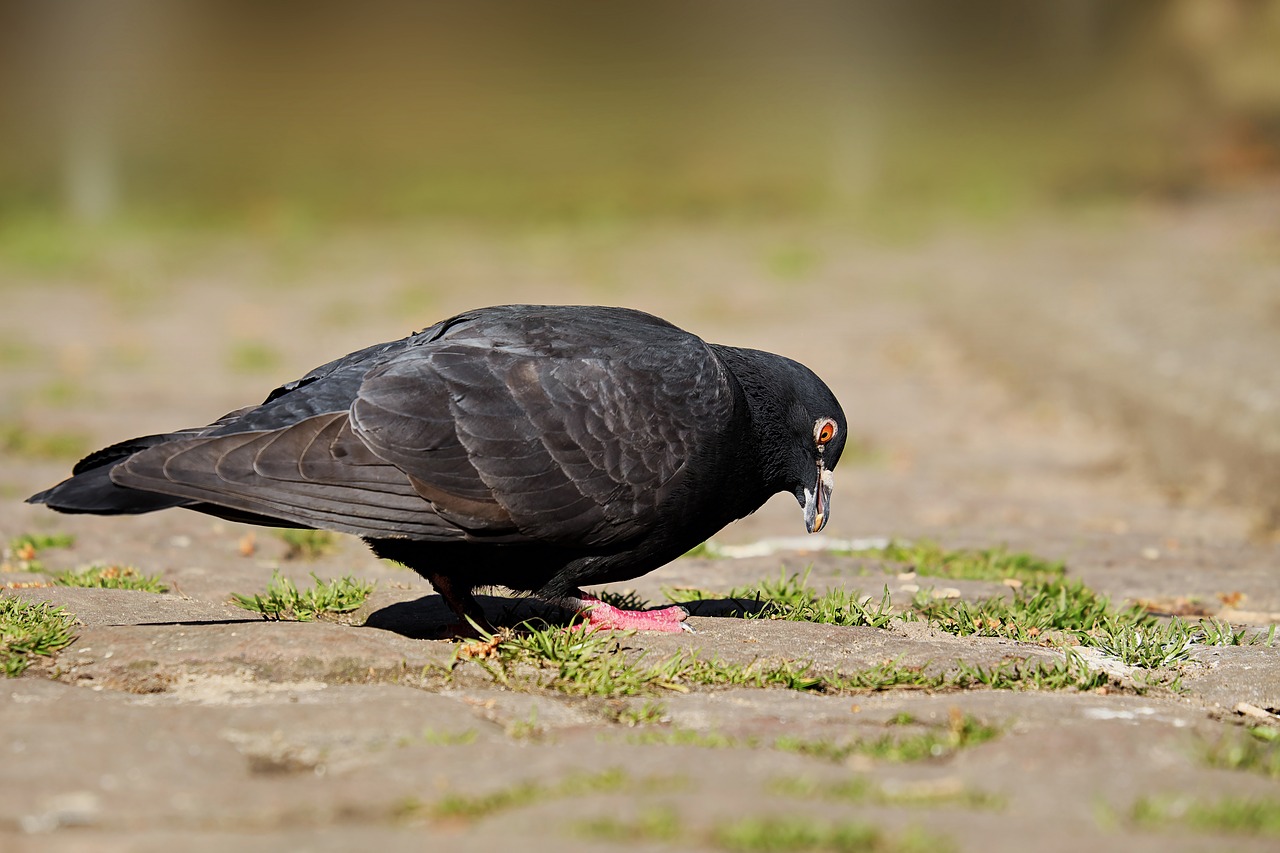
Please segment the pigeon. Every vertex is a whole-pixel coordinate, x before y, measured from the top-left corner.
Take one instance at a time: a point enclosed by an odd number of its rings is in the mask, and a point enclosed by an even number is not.
[[[830,517],[833,474],[846,440],[846,417],[832,392],[810,369],[788,358],[763,351],[713,344],[648,313],[616,307],[511,305],[467,311],[406,338],[357,350],[271,391],[262,404],[234,411],[205,426],[127,440],[90,454],[73,467],[72,477],[27,499],[62,512],[123,515],[180,507],[239,522],[279,527],[326,529],[360,536],[378,556],[402,563],[426,578],[463,623],[492,630],[473,593],[484,586],[525,592],[576,611],[590,628],[680,632],[688,612],[677,606],[638,611],[616,608],[581,588],[640,577],[685,553],[781,491],[795,495],[809,533],[820,531]]]

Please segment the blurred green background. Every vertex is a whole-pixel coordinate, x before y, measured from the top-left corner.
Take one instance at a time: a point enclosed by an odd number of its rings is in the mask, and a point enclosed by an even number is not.
[[[1261,0],[922,2],[366,3],[121,0],[0,2],[0,245],[22,245],[47,228],[116,226],[226,228],[270,233],[433,218],[523,222],[661,218],[735,220],[828,218],[894,234],[954,219],[1001,222],[1030,210],[1184,197],[1255,180],[1280,168],[1280,2]]]
[[[1280,525],[1280,96],[1280,0],[698,0],[694,2],[329,2],[321,0],[0,0],[0,453],[50,466],[0,491],[21,497],[63,471],[65,459],[124,436],[204,421],[245,401],[248,388],[287,380],[343,352],[408,332],[473,306],[517,301],[622,304],[660,314],[715,341],[774,349],[816,366],[845,399],[915,381],[928,346],[976,360],[1029,394],[1095,412],[1130,431],[1179,494],[1227,492],[1266,511],[1266,530]],[[896,423],[935,415],[898,411],[880,432],[862,410],[870,457],[909,458]]]

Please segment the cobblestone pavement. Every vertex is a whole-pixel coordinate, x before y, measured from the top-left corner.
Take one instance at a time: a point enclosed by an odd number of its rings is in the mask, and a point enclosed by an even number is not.
[[[812,586],[888,594],[899,613],[924,589],[974,601],[1009,590],[999,582],[929,578],[815,542],[857,539],[935,540],[948,548],[1007,547],[1067,563],[1067,575],[1114,599],[1261,628],[1280,620],[1280,555],[1269,525],[1280,315],[1276,206],[1246,198],[988,237],[952,237],[904,247],[862,245],[829,228],[592,228],[481,234],[463,229],[404,229],[304,243],[214,240],[159,246],[123,240],[66,269],[3,272],[0,533],[73,533],[75,545],[38,553],[49,572],[96,562],[133,566],[166,582],[169,593],[34,586],[45,574],[2,573],[7,595],[59,603],[78,618],[75,643],[0,686],[0,848],[19,850],[319,849],[782,849],[810,849],[959,850],[1275,850],[1280,797],[1280,756],[1265,736],[1280,723],[1280,648],[1197,645],[1179,665],[1148,674],[1087,649],[1087,665],[1111,674],[1095,689],[791,689],[673,683],[644,695],[580,695],[527,683],[554,672],[455,662],[459,644],[436,637],[449,617],[423,580],[372,557],[353,539],[312,560],[291,559],[275,534],[180,512],[114,519],[57,516],[20,499],[64,475],[75,449],[210,420],[329,358],[475,305],[511,301],[627,304],[658,313],[712,340],[785,352],[813,366],[842,398],[857,445],[840,467],[827,540],[791,541],[804,531],[798,508],[784,496],[716,538],[726,547],[788,537],[758,556],[684,558],[623,587],[657,603],[666,589],[692,587],[714,594],[694,608],[693,634],[617,638],[624,655],[656,663],[684,650],[731,665],[811,662],[811,675],[849,674],[885,665],[927,673],[1065,661],[1062,647],[993,637],[958,637],[916,620],[876,628],[738,618],[719,592],[808,569]],[[275,569],[299,583],[350,574],[377,583],[369,602],[345,622],[268,622],[230,604],[231,594],[262,592]],[[494,596],[485,605],[505,623],[555,612]],[[1270,835],[1248,823],[1203,817],[1215,806],[1270,815]],[[1173,409],[1188,415],[1177,429],[1160,426]]]

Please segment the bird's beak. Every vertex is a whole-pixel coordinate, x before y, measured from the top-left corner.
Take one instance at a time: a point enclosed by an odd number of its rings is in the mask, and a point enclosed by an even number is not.
[[[816,533],[824,527],[829,518],[829,509],[833,484],[833,476],[831,471],[826,470],[820,459],[817,466],[818,472],[814,490],[805,489],[804,518],[808,533]]]

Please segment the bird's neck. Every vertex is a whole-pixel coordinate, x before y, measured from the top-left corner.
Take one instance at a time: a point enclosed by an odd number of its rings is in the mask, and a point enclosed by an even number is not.
[[[748,416],[745,432],[738,440],[746,445],[737,456],[743,465],[740,476],[756,483],[770,495],[786,489],[787,452],[784,435],[779,432],[789,420],[793,400],[786,392],[789,387],[789,378],[784,375],[784,359],[768,352],[717,345],[711,345],[736,380],[741,390],[741,402]]]

